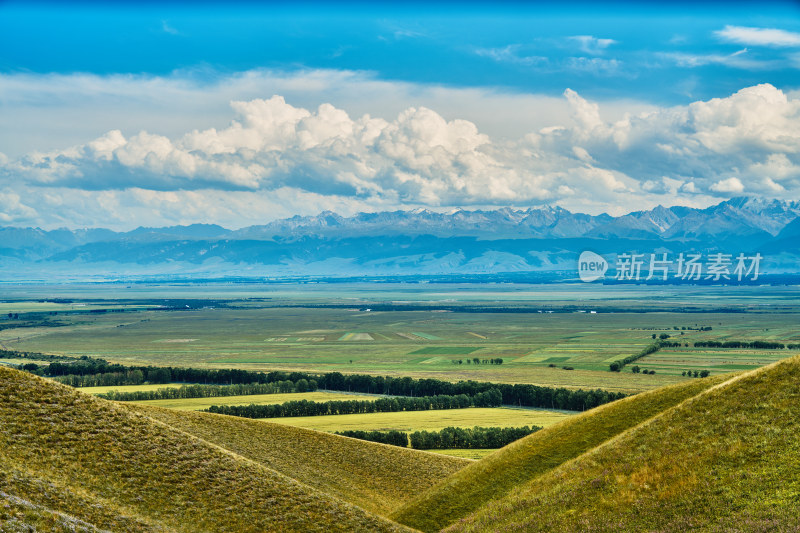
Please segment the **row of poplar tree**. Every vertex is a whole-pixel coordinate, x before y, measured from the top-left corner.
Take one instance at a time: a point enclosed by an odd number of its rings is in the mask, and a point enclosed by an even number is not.
[[[502,447],[541,429],[541,427],[484,427],[476,426],[472,428],[447,427],[439,431],[416,431],[412,433],[397,431],[374,431],[352,430],[336,432],[336,434],[368,441],[418,449],[493,449]]]
[[[402,397],[380,398],[373,400],[344,400],[321,402],[302,400],[291,401],[280,404],[220,405],[213,405],[206,409],[207,412],[250,418],[266,418],[355,414],[391,412],[458,409],[472,407],[499,407],[502,403],[502,396],[496,388],[485,392],[470,396],[464,394],[455,396],[443,395],[424,397]]]

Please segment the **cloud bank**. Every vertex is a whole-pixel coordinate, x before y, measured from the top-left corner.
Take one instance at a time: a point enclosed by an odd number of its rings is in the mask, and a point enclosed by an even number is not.
[[[728,97],[696,102],[689,105],[628,114],[617,120],[606,120],[599,105],[568,89],[563,93],[570,119],[514,139],[497,139],[481,131],[472,120],[445,118],[433,108],[411,106],[392,117],[354,116],[327,102],[312,109],[290,104],[281,96],[230,102],[233,117],[226,126],[200,128],[170,136],[143,131],[129,136],[116,129],[90,141],[63,149],[29,153],[17,158],[0,157],[0,222],[10,225],[133,227],[174,223],[213,222],[235,227],[331,208],[346,215],[356,211],[425,206],[430,207],[557,204],[583,211],[627,212],[660,203],[698,205],[735,195],[800,198],[800,101],[767,84],[743,89]]]
[[[782,29],[772,28],[748,27],[728,25],[721,30],[716,31],[715,35],[723,40],[743,44],[757,46],[782,47],[800,47],[800,33],[788,31]]]

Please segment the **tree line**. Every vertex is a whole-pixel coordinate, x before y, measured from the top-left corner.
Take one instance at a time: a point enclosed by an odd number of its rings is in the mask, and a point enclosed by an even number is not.
[[[661,341],[649,345],[638,353],[613,362],[610,365],[610,371],[619,372],[628,364],[633,362],[647,355],[657,352],[662,346]]]
[[[116,401],[133,401],[179,399],[268,394],[313,392],[317,390],[317,384],[315,380],[301,379],[295,382],[287,380],[270,383],[260,383],[225,385],[211,385],[195,384],[183,385],[179,387],[163,388],[150,391],[133,391],[129,392],[111,391],[97,396],[106,399]]]
[[[55,361],[47,365],[30,364],[25,370],[47,377],[60,377],[73,376],[67,381],[75,386],[95,386],[138,385],[144,383],[164,384],[169,383],[188,383],[225,385],[259,383],[273,383],[277,381],[316,381],[319,389],[396,396],[474,395],[494,388],[500,391],[503,404],[582,411],[625,397],[624,393],[599,389],[589,390],[580,389],[576,390],[533,385],[516,385],[468,380],[455,383],[438,379],[382,376],[333,372],[321,374],[282,371],[262,372],[234,369],[208,369],[125,365],[110,363],[102,359],[83,356],[68,362]]]
[[[758,341],[739,341],[700,341],[694,342],[694,347],[723,348],[757,349],[777,350],[786,348],[791,349],[800,349],[800,344],[790,344],[786,345],[779,342],[756,340]]]
[[[374,431],[352,430],[335,432],[335,434],[358,439],[392,445],[402,447],[408,447],[409,443],[408,433],[395,430],[387,431]]]
[[[519,439],[538,431],[542,427],[484,427],[476,426],[472,428],[447,427],[439,431],[416,431],[410,434],[398,431],[373,431],[351,430],[336,432],[336,434],[359,439],[398,446],[424,450],[431,449],[494,449],[503,447]]]
[[[458,409],[472,407],[499,407],[502,403],[502,396],[496,388],[470,397],[464,394],[455,396],[441,395],[426,397],[403,397],[379,398],[373,401],[357,400],[350,400],[319,402],[304,400],[291,401],[280,404],[213,405],[203,411],[214,413],[249,418],[270,418],[308,416],[317,416],[390,412]]]

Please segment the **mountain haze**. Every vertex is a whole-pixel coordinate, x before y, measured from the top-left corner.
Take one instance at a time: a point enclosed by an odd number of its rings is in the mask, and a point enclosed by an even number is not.
[[[573,213],[560,207],[439,212],[424,210],[360,213],[347,218],[328,211],[315,216],[299,216],[235,230],[209,224],[136,229],[128,232],[113,232],[105,229],[44,231],[37,228],[0,228],[0,271],[12,279],[22,274],[33,276],[105,275],[245,276],[352,276],[469,274],[574,271],[578,254],[587,249],[613,257],[620,253],[763,253],[762,271],[775,274],[800,271],[800,241],[797,228],[800,202],[736,198],[705,209],[661,206],[616,217]]]

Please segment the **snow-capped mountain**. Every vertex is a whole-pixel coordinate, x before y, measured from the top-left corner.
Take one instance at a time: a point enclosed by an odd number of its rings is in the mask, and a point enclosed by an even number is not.
[[[731,253],[762,251],[778,258],[781,271],[800,271],[800,202],[735,198],[704,209],[661,206],[616,217],[586,215],[551,206],[520,209],[430,211],[426,209],[357,214],[348,218],[329,211],[313,216],[299,216],[236,230],[205,224],[159,228],[142,228],[120,233],[102,229],[44,231],[37,228],[0,228],[0,273],[18,272],[23,264],[28,271],[46,272],[50,268],[77,272],[182,271],[217,276],[245,272],[249,275],[375,275],[477,273],[568,270],[574,268],[576,254],[588,249],[601,253],[701,250]]]

